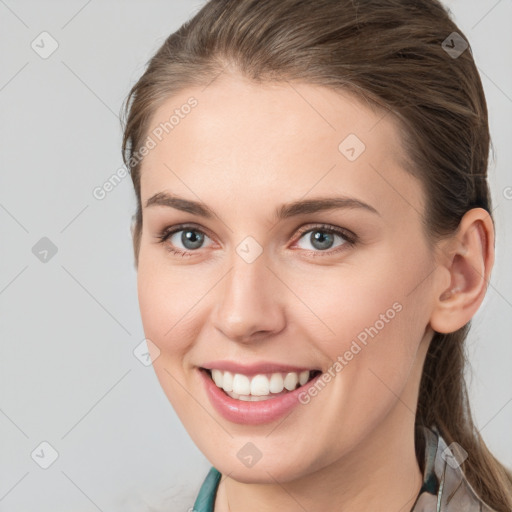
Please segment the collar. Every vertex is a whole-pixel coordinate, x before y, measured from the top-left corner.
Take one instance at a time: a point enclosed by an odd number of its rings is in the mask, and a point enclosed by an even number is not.
[[[466,478],[460,465],[468,455],[458,443],[454,442],[448,446],[436,426],[429,427],[423,426],[416,426],[424,435],[425,442],[424,457],[424,475],[422,487],[410,512],[497,512],[487,505],[477,494]]]

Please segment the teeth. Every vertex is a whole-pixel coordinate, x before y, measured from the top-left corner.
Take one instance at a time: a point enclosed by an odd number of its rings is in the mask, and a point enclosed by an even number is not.
[[[216,369],[212,369],[211,372],[212,378],[217,386],[220,387],[222,387],[223,383],[223,375],[221,371]]]
[[[264,375],[257,375],[252,378],[250,385],[250,394],[254,396],[265,396],[269,394],[269,379]]]
[[[291,391],[295,389],[297,385],[299,378],[297,374],[298,373],[292,372],[287,374],[284,380],[284,386],[287,390]]]
[[[235,374],[233,378],[233,384],[232,382],[233,392],[234,392],[240,395],[249,395],[251,390],[251,382],[248,377],[242,374]],[[223,387],[223,383],[222,385],[218,387]]]
[[[213,380],[217,386],[225,391],[230,397],[246,401],[257,401],[267,399],[272,394],[277,394],[283,392],[283,390],[292,391],[296,388],[298,383],[301,387],[309,380],[311,373],[308,369],[299,373],[295,372],[282,373],[262,374],[255,375],[251,378],[245,375],[216,369],[211,369],[211,375]]]
[[[306,371],[301,372],[299,375],[299,385],[301,386],[305,384],[306,384],[310,377],[310,372],[306,370]]]
[[[278,373],[273,373],[270,379],[269,387],[269,391],[272,393],[278,393],[282,392],[284,387],[284,383],[282,375]]]
[[[226,391],[233,391],[233,374],[230,372],[226,371],[223,375],[222,388]]]

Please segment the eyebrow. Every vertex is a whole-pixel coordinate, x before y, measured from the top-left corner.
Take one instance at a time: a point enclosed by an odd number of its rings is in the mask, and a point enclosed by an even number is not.
[[[357,199],[349,197],[323,197],[296,201],[279,206],[274,212],[274,219],[281,220],[303,214],[308,214],[327,210],[342,209],[363,209],[380,216],[380,213],[372,206]],[[207,206],[200,202],[189,200],[164,192],[158,192],[146,201],[145,208],[153,206],[164,206],[176,209],[209,219],[217,216],[214,211]]]

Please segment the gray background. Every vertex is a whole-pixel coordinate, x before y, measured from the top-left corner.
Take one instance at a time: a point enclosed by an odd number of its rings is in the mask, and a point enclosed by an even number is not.
[[[143,365],[132,353],[144,338],[139,316],[129,226],[136,205],[129,176],[101,201],[91,193],[121,167],[119,109],[126,94],[160,44],[202,5],[203,1],[27,1],[0,0],[0,145],[0,245],[0,511],[104,511],[185,510],[190,507],[210,465],[189,438],[160,387],[151,367]],[[487,296],[474,321],[468,344],[473,370],[469,386],[476,422],[490,448],[506,464],[512,467],[512,385],[510,332],[512,327],[512,273],[510,269],[512,200],[512,51],[512,0],[463,0],[446,2],[471,44],[487,95],[495,157],[489,170],[497,229],[497,259]],[[39,443],[47,441],[60,455],[47,470],[37,465],[49,461],[50,451]],[[44,59],[31,47],[32,41],[40,53],[51,49],[52,40],[42,32],[46,30],[59,45],[53,54]],[[47,237],[58,250],[53,254],[42,237]]]

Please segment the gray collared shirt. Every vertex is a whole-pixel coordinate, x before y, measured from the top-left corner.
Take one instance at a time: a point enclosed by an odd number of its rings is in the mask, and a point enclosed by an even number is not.
[[[423,484],[416,501],[410,512],[495,512],[476,493],[466,478],[461,468],[461,464],[467,455],[460,445],[453,443],[448,447],[436,427],[419,427],[423,430],[425,437],[425,466]]]

